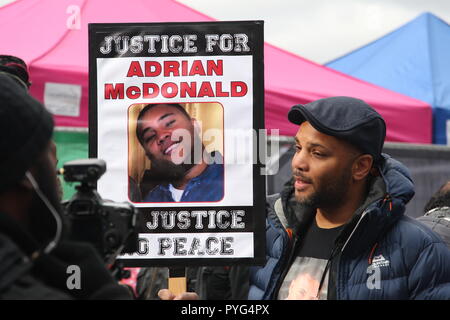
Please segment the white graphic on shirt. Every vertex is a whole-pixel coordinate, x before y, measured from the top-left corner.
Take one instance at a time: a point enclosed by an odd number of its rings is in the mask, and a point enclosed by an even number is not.
[[[278,299],[297,300],[318,300],[317,294],[320,286],[320,281],[326,266],[327,260],[308,257],[297,257],[288,272],[279,291]],[[323,300],[327,298],[328,280],[328,271],[320,293],[319,299]]]

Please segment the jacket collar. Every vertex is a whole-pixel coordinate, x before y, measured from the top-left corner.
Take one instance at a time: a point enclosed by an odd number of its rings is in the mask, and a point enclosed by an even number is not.
[[[35,252],[39,250],[39,245],[34,239],[29,232],[24,229],[15,219],[11,217],[7,214],[0,212],[0,234],[2,234],[8,238],[18,246],[27,256],[31,256]]]
[[[31,269],[32,264],[29,258],[38,248],[37,244],[33,239],[30,234],[23,229],[13,218],[6,214],[0,212],[0,292],[6,288],[20,277],[26,272]]]
[[[191,179],[188,183],[188,185],[196,183],[196,182],[205,180],[209,178],[214,175],[216,170],[223,167],[223,157],[219,151],[213,151],[204,155],[206,160],[208,164],[204,171],[197,176]],[[170,183],[165,181],[156,187],[166,192],[172,194],[169,187]]]

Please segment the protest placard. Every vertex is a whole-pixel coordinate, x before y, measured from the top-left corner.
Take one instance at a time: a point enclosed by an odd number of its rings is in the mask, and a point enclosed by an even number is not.
[[[90,156],[105,159],[108,170],[98,182],[98,190],[103,198],[118,201],[131,201],[139,210],[139,251],[134,253],[119,257],[126,266],[225,265],[240,263],[256,264],[264,262],[265,224],[265,179],[261,172],[262,163],[259,155],[266,142],[260,139],[260,130],[264,128],[263,25],[261,21],[235,22],[94,24],[89,25],[90,75],[90,103],[89,122]]]

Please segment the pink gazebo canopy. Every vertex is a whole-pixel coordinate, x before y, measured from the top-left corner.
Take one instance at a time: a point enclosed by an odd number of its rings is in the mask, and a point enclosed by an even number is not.
[[[45,85],[50,83],[75,85],[81,88],[80,111],[76,116],[55,116],[57,125],[65,127],[88,127],[88,23],[166,22],[214,21],[215,20],[173,0],[131,0],[125,1],[89,0],[20,0],[0,8],[0,54],[11,54],[22,58],[29,65],[32,83],[31,94],[44,103]],[[264,48],[265,52],[265,121],[267,129],[280,129],[281,135],[295,135],[297,127],[287,122],[287,113],[292,105],[303,103],[330,96],[346,95],[363,99],[374,107],[387,121],[387,141],[422,143],[431,143],[432,125],[432,110],[428,104],[353,78],[307,60],[266,43]]]

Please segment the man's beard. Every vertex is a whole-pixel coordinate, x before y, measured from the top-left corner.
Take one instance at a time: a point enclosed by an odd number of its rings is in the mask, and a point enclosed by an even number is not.
[[[345,169],[340,176],[331,179],[329,178],[322,179],[321,181],[315,181],[314,186],[317,188],[314,193],[306,197],[296,195],[296,200],[302,205],[313,208],[335,208],[340,206],[346,201],[348,192],[350,185],[351,171],[346,169]]]
[[[29,231],[37,242],[41,245],[46,245],[56,236],[57,226],[55,218],[50,210],[38,195],[36,192],[34,192],[30,208],[30,226]],[[41,191],[62,219],[63,221],[62,212],[62,208],[60,202],[60,198],[58,195],[55,173],[49,171],[54,168],[48,168],[43,164],[39,164],[38,171],[34,177]],[[67,228],[66,227],[63,222],[63,229]]]
[[[169,160],[158,158],[148,152],[147,155],[151,162],[151,169],[148,178],[156,182],[161,183],[173,183],[179,181],[184,178],[187,172],[195,165],[199,158],[201,159],[203,150],[202,146],[202,142],[199,136],[192,132],[192,136],[191,147],[189,151],[184,158],[183,163],[177,164]],[[194,153],[200,149],[200,154],[196,154]]]
[[[169,160],[161,159],[156,158],[150,155],[148,156],[151,161],[151,169],[148,177],[156,182],[161,183],[172,183],[181,180],[192,166],[193,165],[181,164],[176,164]]]

